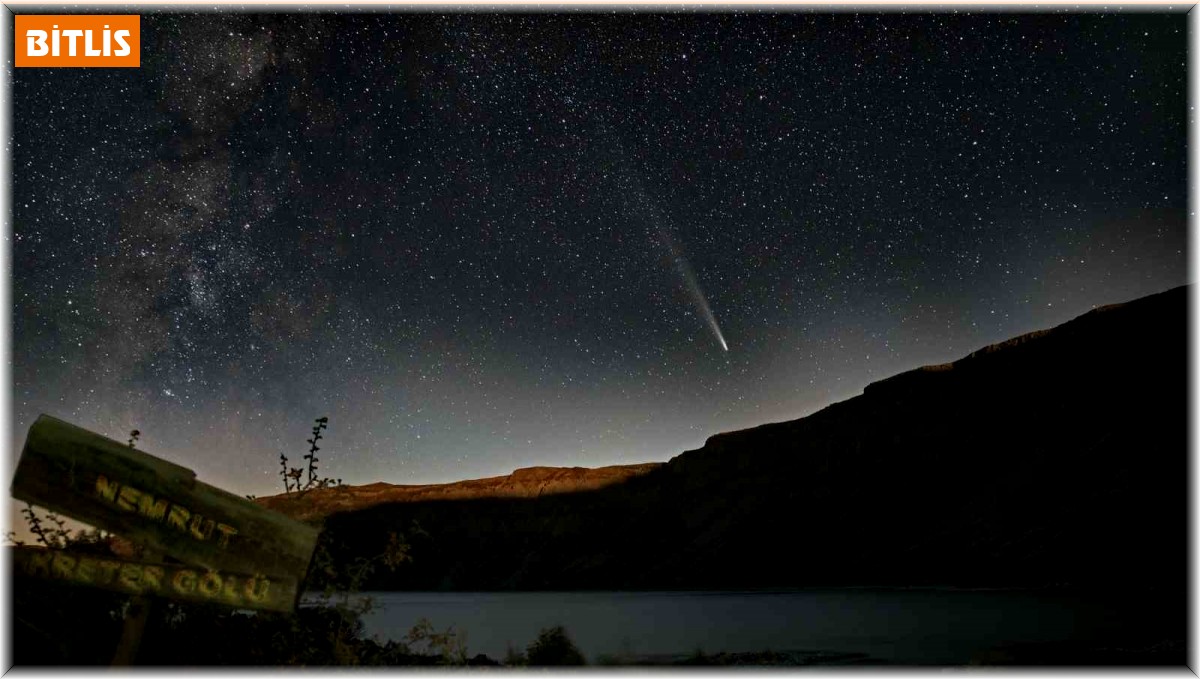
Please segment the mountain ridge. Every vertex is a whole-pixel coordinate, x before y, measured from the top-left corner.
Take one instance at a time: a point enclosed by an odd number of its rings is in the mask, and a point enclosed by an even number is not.
[[[983,347],[954,362],[899,373],[803,418],[713,435],[698,449],[681,452],[666,463],[600,488],[552,495],[392,503],[328,516],[325,537],[342,558],[367,557],[381,549],[389,532],[406,533],[416,523],[426,535],[413,538],[413,563],[395,575],[378,574],[368,586],[378,589],[719,589],[869,584],[1011,587],[1064,584],[1181,589],[1186,582],[1187,326],[1189,288],[1178,288],[1126,303],[1099,308],[1054,327]]]
[[[410,502],[433,499],[459,499],[497,497],[534,497],[546,493],[561,493],[595,489],[639,475],[670,462],[689,451],[683,451],[662,462],[654,461],[597,467],[564,467],[545,465],[518,468],[507,474],[431,484],[396,484],[382,481],[314,490],[303,493],[287,493],[255,498],[260,504],[302,520],[321,518],[340,511],[353,511],[391,502]],[[1113,311],[1132,302],[1120,302],[1099,306],[1050,328],[1038,329],[983,346],[954,361],[923,365],[868,383],[859,394],[826,405],[808,415],[793,419],[764,423],[741,429],[715,433],[705,439],[705,445],[715,438],[801,420],[831,407],[912,376],[949,371],[969,361],[1041,338],[1059,329],[1095,314]],[[517,486],[518,479],[527,483],[541,483],[534,492]]]
[[[487,497],[529,497],[597,489],[647,472],[663,464],[653,462],[623,465],[613,465],[595,468],[535,466],[515,469],[511,474],[435,484],[396,484],[377,482],[356,486],[347,485],[255,498],[259,504],[301,520],[320,519],[337,512],[353,511],[388,503],[482,498]]]

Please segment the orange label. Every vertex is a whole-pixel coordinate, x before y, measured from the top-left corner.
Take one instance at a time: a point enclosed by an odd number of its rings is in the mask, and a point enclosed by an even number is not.
[[[140,67],[140,15],[14,15],[15,23],[14,47],[16,67]]]

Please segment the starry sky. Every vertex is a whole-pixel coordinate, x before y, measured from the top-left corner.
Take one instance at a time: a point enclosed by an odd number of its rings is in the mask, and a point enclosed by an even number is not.
[[[1186,263],[1186,15],[710,13],[143,15],[140,69],[16,69],[12,70],[12,416],[14,453],[37,414],[48,413],[122,441],[136,427],[142,449],[194,469],[201,479],[243,495],[279,492],[279,452],[300,463],[314,418],[328,416],[320,470],[350,483],[431,483],[502,474],[530,465],[593,466],[669,459],[715,433],[804,416],[899,371],[958,358],[984,345],[1190,281]]]

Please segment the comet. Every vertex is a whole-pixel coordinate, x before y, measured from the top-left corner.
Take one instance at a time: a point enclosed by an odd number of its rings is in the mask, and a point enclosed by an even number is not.
[[[703,291],[686,257],[668,231],[660,226],[657,229],[660,239],[668,249],[676,269],[683,279],[688,293],[698,311],[709,327],[717,341],[725,352],[729,351],[728,345]]]
[[[641,173],[636,172],[636,164],[631,156],[625,152],[625,144],[621,143],[620,135],[609,133],[607,126],[601,125],[602,137],[613,141],[609,147],[612,151],[611,165],[618,170],[613,173],[620,195],[624,197],[624,206],[631,220],[654,224],[659,239],[668,250],[675,268],[682,279],[687,292],[697,310],[708,326],[723,351],[728,352],[729,347],[696,276],[685,255],[671,234],[669,226],[672,221],[669,216],[651,196],[641,179]]]

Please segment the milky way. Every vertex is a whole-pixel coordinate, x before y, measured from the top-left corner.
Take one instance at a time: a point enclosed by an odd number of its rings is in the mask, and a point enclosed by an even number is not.
[[[314,417],[330,417],[322,464],[349,483],[421,483],[493,475],[537,464],[592,466],[666,459],[722,431],[802,416],[904,369],[956,359],[980,346],[1186,282],[1185,14],[606,14],[142,15],[142,68],[13,70],[13,446],[40,412],[122,439],[137,427],[143,446],[236,493],[274,493],[279,452],[299,460]]]

